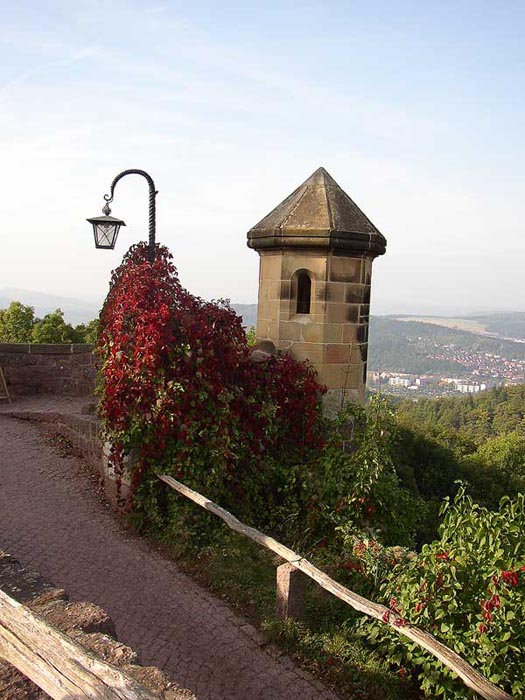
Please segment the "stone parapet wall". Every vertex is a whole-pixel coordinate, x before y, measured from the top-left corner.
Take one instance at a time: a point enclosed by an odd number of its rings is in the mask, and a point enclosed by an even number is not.
[[[0,343],[0,366],[3,371],[10,394],[17,396],[42,393],[66,396],[88,396],[94,393],[95,386],[96,364],[91,345],[83,344],[26,344]]]
[[[124,507],[130,489],[131,475],[128,465],[133,463],[133,457],[126,457],[124,465],[124,472],[121,476],[121,487],[117,488],[117,476],[109,458],[111,444],[104,440],[101,422],[96,416],[96,404],[94,400],[87,400],[78,413],[78,403],[76,399],[60,397],[55,398],[50,395],[48,396],[21,398],[14,402],[3,406],[0,413],[19,419],[38,423],[52,434],[57,433],[67,438],[74,450],[94,472],[98,473],[107,498],[114,506]]]

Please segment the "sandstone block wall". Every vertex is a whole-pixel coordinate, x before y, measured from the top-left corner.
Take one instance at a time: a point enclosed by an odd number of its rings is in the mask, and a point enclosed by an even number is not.
[[[95,386],[96,367],[91,345],[81,344],[60,345],[56,344],[22,344],[0,343],[0,366],[3,371],[9,391],[12,396],[43,393],[70,396],[87,396],[93,394]]]
[[[278,250],[261,252],[257,340],[272,340],[278,350],[290,350],[298,360],[308,359],[317,369],[321,382],[340,396],[342,391],[347,399],[363,400],[366,382],[372,259],[365,256],[352,258],[313,250],[283,253]],[[310,314],[297,313],[297,279],[300,272],[307,272],[312,280]]]

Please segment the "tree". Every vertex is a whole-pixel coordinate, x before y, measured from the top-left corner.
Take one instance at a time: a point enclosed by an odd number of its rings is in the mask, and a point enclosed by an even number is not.
[[[91,320],[86,326],[86,329],[84,339],[85,343],[95,344],[97,342],[99,331],[99,325],[100,327],[99,318]]]
[[[33,342],[38,343],[69,343],[74,342],[74,330],[70,324],[66,324],[61,309],[57,309],[53,312],[48,314],[41,320],[37,321],[33,329]]]
[[[28,343],[32,342],[32,332],[35,320],[33,307],[23,305],[21,302],[15,301],[10,304],[8,308],[0,310],[0,342],[13,343]]]
[[[11,343],[80,343],[95,344],[98,336],[99,320],[95,318],[86,324],[80,324],[75,327],[65,322],[63,313],[61,309],[57,309],[52,313],[47,314],[43,319],[35,318],[33,307],[27,306],[18,301],[14,301],[5,309],[0,309],[0,342]]]
[[[488,439],[466,462],[466,466],[470,469],[470,481],[474,486],[473,495],[489,507],[496,508],[501,496],[506,495],[514,498],[525,490],[525,436],[516,431]]]
[[[73,342],[80,343],[95,344],[98,338],[99,324],[99,319],[94,319],[86,324],[78,324],[73,330]]]
[[[510,432],[490,439],[478,448],[478,454],[488,465],[496,469],[507,472],[517,474],[524,474],[525,470],[525,437],[517,432]]]

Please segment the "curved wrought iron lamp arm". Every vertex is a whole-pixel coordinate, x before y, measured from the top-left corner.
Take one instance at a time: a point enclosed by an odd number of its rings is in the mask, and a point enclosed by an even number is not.
[[[148,258],[150,262],[154,262],[155,253],[156,219],[156,203],[155,199],[158,192],[155,189],[154,181],[149,174],[142,170],[138,169],[128,169],[118,174],[111,183],[110,190],[110,194],[103,195],[107,205],[113,201],[115,186],[124,176],[131,174],[137,174],[142,176],[147,180],[149,187],[149,241]]]

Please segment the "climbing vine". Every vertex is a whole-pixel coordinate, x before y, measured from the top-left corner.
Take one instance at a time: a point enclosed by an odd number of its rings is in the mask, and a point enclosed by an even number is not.
[[[263,471],[272,459],[300,458],[322,443],[321,397],[324,390],[318,382],[314,371],[307,363],[299,363],[289,355],[270,356],[262,363],[253,362],[241,320],[226,301],[206,302],[182,288],[170,253],[165,247],[157,246],[154,264],[147,262],[147,244],[140,243],[129,250],[119,268],[113,272],[109,292],[101,314],[101,324],[97,351],[101,360],[100,411],[112,446],[111,459],[118,475],[122,474],[125,455],[132,453],[137,457],[132,476],[130,506],[151,498],[154,470],[161,469],[196,486],[205,486],[210,497],[220,495],[225,503],[241,499],[250,502],[251,477]]]

